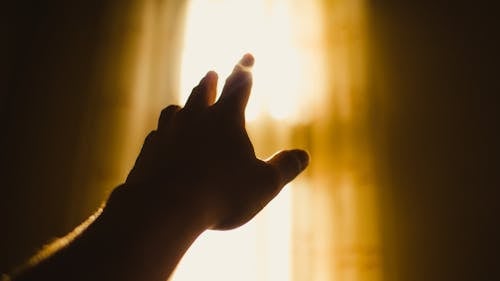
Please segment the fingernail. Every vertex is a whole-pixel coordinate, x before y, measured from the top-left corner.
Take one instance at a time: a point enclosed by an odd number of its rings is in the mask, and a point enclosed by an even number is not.
[[[295,150],[295,155],[298,160],[299,160],[300,166],[300,170],[302,171],[308,166],[310,159],[309,155],[306,151],[300,150]]]
[[[214,71],[210,71],[205,75],[205,79],[209,81],[213,81],[217,79],[218,77],[217,73]]]
[[[252,67],[254,63],[255,59],[254,58],[250,53],[246,53],[241,59],[239,63],[243,66],[248,67]]]

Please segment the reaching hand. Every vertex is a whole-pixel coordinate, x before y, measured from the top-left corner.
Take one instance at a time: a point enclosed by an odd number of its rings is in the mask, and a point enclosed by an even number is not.
[[[42,280],[143,280],[153,281],[166,280],[192,242],[206,229],[230,229],[244,224],[262,209],[286,184],[297,176],[308,164],[308,154],[301,150],[280,151],[267,161],[257,159],[245,129],[244,110],[248,100],[252,83],[250,70],[255,59],[248,54],[242,58],[226,81],[220,99],[215,103],[217,80],[216,72],[209,72],[193,90],[184,108],[171,105],[163,110],[159,119],[157,130],[151,132],[146,139],[141,152],[125,183],[114,190],[101,214],[93,216],[84,224],[71,233],[60,242],[48,248],[55,253],[42,253],[39,263],[32,265],[15,277],[15,281]]]
[[[131,188],[158,203],[138,202],[139,207],[150,208],[146,205],[156,205],[155,212],[163,212],[161,205],[169,205],[173,201],[183,205],[187,209],[204,218],[208,228],[219,229],[230,229],[244,224],[256,214],[273,198],[277,195],[284,185],[296,177],[308,164],[308,154],[302,150],[281,151],[265,162],[256,158],[252,144],[246,133],[244,111],[251,91],[252,77],[250,70],[254,62],[254,57],[247,53],[235,67],[231,75],[227,78],[220,98],[215,102],[218,76],[215,72],[208,72],[193,90],[184,108],[172,104],[163,110],[159,119],[157,130],[149,134],[133,169],[126,180]]]

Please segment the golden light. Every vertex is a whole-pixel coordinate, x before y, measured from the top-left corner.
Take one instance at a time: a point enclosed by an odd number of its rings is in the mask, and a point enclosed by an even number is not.
[[[234,65],[244,53],[250,52],[255,56],[254,85],[246,111],[247,129],[259,158],[267,158],[277,150],[298,147],[309,149],[313,159],[306,173],[284,189],[253,221],[238,229],[226,232],[207,231],[199,238],[182,259],[171,280],[381,280],[380,251],[375,185],[372,161],[373,153],[367,133],[369,113],[366,101],[366,44],[364,0],[327,1],[319,0],[191,0],[188,7],[184,33],[178,103],[183,105],[192,89],[210,69],[219,73],[219,91]]]
[[[322,66],[321,54],[303,45],[305,35],[310,37],[309,33],[301,29],[293,19],[300,11],[290,5],[289,1],[277,0],[232,1],[228,0],[191,0],[187,15],[182,63],[179,104],[184,104],[192,88],[208,70],[216,70],[219,75],[219,94],[225,79],[243,54],[250,52],[256,57],[256,63],[253,69],[254,83],[252,93],[246,112],[249,133],[255,145],[256,151],[259,157],[267,157],[276,150],[290,144],[290,128],[295,124],[309,122],[312,116],[309,110],[319,91],[314,92],[315,86],[322,77],[319,70]],[[253,220],[241,228],[228,232],[208,231],[197,240],[184,257],[173,276],[172,280],[291,280],[291,191],[289,186]],[[303,1],[302,7],[309,7],[309,12],[304,14],[309,20],[308,31],[320,28],[319,14],[314,14],[314,2]],[[266,129],[274,130],[273,141],[268,142],[265,135],[270,133]],[[318,44],[318,38],[308,38],[313,40],[307,43]],[[322,34],[317,29],[315,35]]]
[[[257,60],[254,70],[254,85],[251,98],[246,111],[247,121],[253,121],[265,115],[269,115],[276,119],[295,122],[308,120],[309,115],[305,109],[315,101],[314,93],[309,92],[312,84],[317,83],[321,78],[320,71],[322,59],[311,60],[312,52],[304,52],[302,34],[293,19],[298,10],[293,10],[288,1],[280,0],[271,1],[267,0],[238,1],[220,0],[206,1],[194,0],[189,5],[184,44],[180,103],[184,103],[193,86],[210,69],[218,72],[222,83],[232,69],[236,61],[246,52],[252,53]],[[315,15],[305,15],[312,19],[309,29],[319,29],[319,16]],[[318,58],[322,55],[316,54]]]
[[[168,104],[184,104],[192,89],[209,69],[219,72],[219,90],[235,63],[244,53],[250,52],[255,55],[254,86],[246,112],[248,132],[259,158],[264,159],[281,149],[304,148],[310,152],[312,161],[306,171],[289,185],[253,221],[238,229],[226,232],[208,231],[187,251],[171,280],[343,280],[382,280],[382,246],[380,241],[377,196],[379,188],[376,176],[376,147],[371,140],[374,109],[367,82],[367,26],[366,0],[190,0],[185,15],[183,2],[174,0],[164,1],[148,0],[143,2],[131,29],[129,71],[123,73],[123,89],[130,92],[129,101],[117,110],[128,117],[118,147],[123,147],[125,157],[120,162],[122,174],[126,175],[142,144],[145,135],[156,128],[158,113]]]

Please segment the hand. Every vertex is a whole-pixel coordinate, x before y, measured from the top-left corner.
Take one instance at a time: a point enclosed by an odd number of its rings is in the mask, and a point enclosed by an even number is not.
[[[207,228],[218,229],[230,229],[244,224],[254,216],[273,198],[277,195],[284,185],[296,177],[308,164],[308,154],[302,150],[281,151],[265,162],[256,158],[252,144],[246,132],[244,112],[252,86],[252,76],[250,70],[254,62],[254,57],[247,53],[235,67],[231,75],[227,78],[220,98],[215,102],[218,76],[215,72],[208,72],[193,90],[184,108],[172,104],[163,110],[159,119],[157,130],[149,134],[133,169],[128,177],[124,188],[133,189],[140,194],[137,198],[147,198],[159,204],[148,202],[136,202],[138,208],[148,209],[152,205],[156,206],[154,212],[172,212],[168,206],[175,202],[184,206],[181,210],[188,210],[198,216],[203,217]]]

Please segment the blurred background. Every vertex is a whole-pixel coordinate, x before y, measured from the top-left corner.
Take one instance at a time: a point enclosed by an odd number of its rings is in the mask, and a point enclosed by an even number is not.
[[[267,158],[280,149],[296,147],[308,149],[312,159],[310,167],[249,224],[230,232],[206,231],[187,253],[170,280],[494,280],[499,273],[497,216],[500,210],[495,189],[499,187],[498,174],[496,76],[498,44],[493,43],[494,9],[487,4],[438,1],[302,0],[154,0],[58,1],[10,3],[2,12],[7,26],[2,61],[6,64],[0,104],[3,132],[0,138],[1,176],[0,273],[19,265],[44,244],[62,236],[88,217],[125,177],[132,166],[147,133],[155,127],[159,112],[168,104],[183,104],[191,89],[208,70],[218,71],[220,87],[236,61],[247,51],[256,57],[253,94],[247,109],[247,128],[259,157]]]

